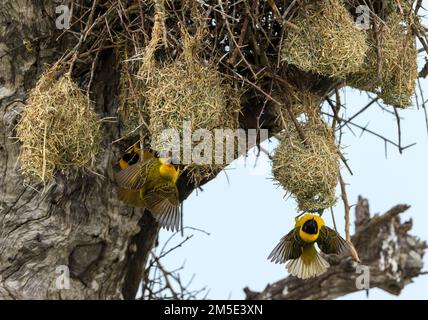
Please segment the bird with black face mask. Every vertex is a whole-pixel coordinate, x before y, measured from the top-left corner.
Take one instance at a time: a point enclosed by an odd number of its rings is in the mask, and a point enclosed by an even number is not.
[[[115,174],[116,181],[118,185],[117,192],[118,199],[130,206],[148,209],[159,223],[168,230],[179,230],[181,225],[182,218],[181,214],[178,190],[176,184],[178,178],[180,174],[180,169],[176,166],[170,163],[169,159],[161,158],[154,150],[141,150],[136,143],[127,149],[124,154],[120,159],[118,163],[121,170]]]
[[[353,250],[351,245],[334,230],[326,226],[321,216],[313,214],[305,214],[300,218],[296,218],[295,228],[284,236],[268,257],[272,262],[279,263],[284,263],[288,261],[287,268],[290,274],[302,279],[306,279],[318,276],[324,273],[330,265],[319,253],[315,246],[315,242],[321,251],[326,254],[341,254],[347,252],[352,255]]]

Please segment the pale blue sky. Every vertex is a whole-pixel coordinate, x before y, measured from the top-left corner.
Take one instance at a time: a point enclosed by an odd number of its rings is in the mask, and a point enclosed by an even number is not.
[[[210,289],[209,299],[244,298],[243,288],[247,286],[253,290],[261,290],[268,284],[283,278],[287,275],[284,265],[276,265],[268,261],[266,257],[282,236],[293,227],[296,205],[292,199],[283,199],[284,191],[274,185],[271,179],[271,164],[265,155],[260,156],[256,169],[253,168],[255,161],[254,155],[251,151],[245,162],[241,158],[230,165],[226,170],[228,179],[224,173],[203,187],[203,192],[194,192],[184,204],[184,225],[202,229],[210,233],[209,237],[203,233],[186,230],[185,234],[195,234],[184,246],[164,258],[163,262],[170,270],[178,267],[185,261],[185,267],[180,276],[185,280],[195,275],[192,287],[195,289],[206,286]],[[366,133],[360,137],[360,131],[355,129],[356,137],[347,129],[341,143],[354,173],[352,177],[343,169],[345,182],[349,183],[347,190],[349,200],[353,205],[360,194],[369,199],[372,214],[384,212],[398,203],[405,203],[411,205],[410,209],[402,215],[403,219],[413,218],[414,226],[410,233],[428,241],[428,222],[427,197],[428,170],[426,165],[428,157],[428,137],[423,110],[416,110],[416,106],[399,112],[402,117],[403,146],[416,141],[417,145],[407,150],[401,155],[392,146],[388,146],[388,156],[386,160],[383,141]],[[369,128],[397,141],[397,129],[394,116],[374,105],[356,121],[363,126],[369,123]],[[396,297],[379,289],[370,289],[370,299],[428,299],[428,275],[415,278],[414,283],[407,285],[400,296]],[[367,95],[346,87],[342,92],[342,98],[347,106],[347,114],[351,115],[367,103]],[[339,200],[339,204],[335,209],[336,222],[342,234],[344,225],[343,208]],[[366,299],[366,292],[357,292],[344,297],[346,299]],[[170,237],[170,233],[161,231],[160,244]],[[428,99],[428,81],[424,80],[422,85]],[[273,150],[276,142],[262,144],[269,150]],[[424,259],[424,271],[428,270],[428,253]],[[326,215],[326,222],[331,225],[330,215]],[[177,236],[175,244],[183,239]]]

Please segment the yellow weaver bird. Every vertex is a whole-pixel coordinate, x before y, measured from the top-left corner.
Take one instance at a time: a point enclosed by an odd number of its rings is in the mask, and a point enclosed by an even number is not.
[[[140,198],[140,194],[139,190],[132,190],[120,187],[118,187],[117,190],[118,198],[125,203],[131,206],[144,208],[146,206],[144,201]],[[125,150],[125,152],[118,162],[120,168],[123,170],[127,169],[129,166],[134,164],[140,161],[142,153],[140,148],[138,146],[138,142]],[[143,156],[142,161],[145,161],[155,157],[154,151],[149,150],[143,150]]]
[[[122,170],[126,169],[131,165],[136,163],[140,161],[141,155],[141,149],[139,148],[137,143],[127,148],[129,149],[126,149],[125,153],[119,161],[118,163],[120,167]],[[151,158],[155,157],[154,152],[150,150],[144,150],[143,153],[143,161],[147,160]]]
[[[341,254],[347,252],[352,254],[353,247],[334,230],[326,226],[324,221],[321,216],[310,214],[305,214],[300,218],[296,218],[295,228],[284,236],[270,254],[268,258],[273,262],[278,263],[284,263],[288,261],[287,266],[288,272],[294,276],[302,279],[306,279],[318,276],[324,273],[330,265],[319,253],[315,246],[315,242],[320,250],[326,254]]]
[[[180,230],[181,214],[179,204],[179,197],[176,185],[180,172],[181,171],[165,159],[155,157],[154,152],[146,150],[142,151],[135,145],[127,149],[125,153],[119,161],[119,165],[122,170],[115,175],[116,181],[118,185],[118,198],[125,203],[131,206],[145,208],[149,210],[160,225],[168,230]]]

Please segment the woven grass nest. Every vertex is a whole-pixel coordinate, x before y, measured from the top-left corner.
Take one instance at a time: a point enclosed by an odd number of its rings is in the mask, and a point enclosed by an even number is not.
[[[299,31],[290,30],[285,36],[281,53],[282,60],[297,66],[302,70],[332,77],[344,78],[347,74],[357,71],[363,63],[368,46],[366,42],[366,35],[364,31],[358,29],[352,17],[344,6],[341,0],[326,0],[312,1],[304,0],[299,2],[301,6],[291,21],[298,27]]]
[[[162,151],[163,147],[160,137],[164,129],[170,128],[182,133],[184,121],[189,121],[192,134],[198,129],[208,129],[214,134],[214,129],[236,129],[238,125],[238,119],[240,103],[239,93],[224,81],[220,73],[210,67],[195,60],[185,59],[178,59],[173,62],[167,63],[155,69],[146,84],[144,92],[145,100],[144,110],[148,113],[149,123],[149,129],[152,139],[152,148]],[[188,165],[189,174],[195,183],[199,184],[202,180],[215,174],[228,164],[213,164]],[[212,150],[214,160],[215,141],[213,141]]]
[[[316,123],[312,121],[300,126],[306,138],[303,142],[296,129],[290,126],[287,136],[283,138],[274,153],[272,171],[274,180],[293,196],[296,200],[298,204],[298,209],[302,211],[313,211],[330,207],[336,203],[335,190],[339,173],[339,154],[331,130],[323,122]]]
[[[284,128],[282,129],[288,130],[288,127],[294,125],[290,119],[288,115],[288,109],[290,108],[292,112],[298,122],[303,124],[309,121],[320,121],[320,108],[319,104],[322,99],[322,97],[305,90],[301,90],[296,88],[292,88],[294,89],[289,93],[290,99],[281,105],[276,105],[277,110],[275,111],[278,116],[277,120],[278,124]]]
[[[98,151],[100,136],[100,120],[86,97],[76,83],[75,84],[68,73],[57,78],[58,67],[54,66],[45,72],[38,81],[35,87],[31,90],[24,110],[17,127],[17,137],[22,144],[20,157],[22,172],[27,179],[34,181],[48,181],[53,178],[55,169],[63,170],[71,166],[86,167],[91,165]]]
[[[384,103],[400,107],[406,107],[411,105],[411,99],[415,92],[415,87],[417,76],[417,56],[416,41],[415,37],[404,23],[399,15],[395,14],[391,18],[382,28],[379,34],[380,46],[380,56],[381,70],[379,79],[378,64],[377,43],[375,34],[373,30],[370,31],[368,41],[370,49],[367,53],[365,61],[359,71],[349,76],[347,80],[347,84],[358,89],[373,92],[377,94],[383,99]]]

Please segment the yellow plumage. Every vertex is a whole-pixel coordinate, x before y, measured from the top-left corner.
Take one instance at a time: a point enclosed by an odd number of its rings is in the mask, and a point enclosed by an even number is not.
[[[316,233],[317,234],[311,234],[304,232],[302,228],[299,229],[299,235],[303,241],[310,243],[316,241],[319,235],[319,231],[321,227],[325,225],[324,221],[320,216],[316,215],[308,214],[304,214],[300,219],[296,218],[296,220],[295,227],[299,227],[303,226],[306,222],[312,219],[317,223],[318,229]]]
[[[330,264],[319,254],[314,243],[317,243],[321,251],[327,254],[339,254],[351,251],[351,245],[347,242],[334,230],[326,226],[324,221],[321,216],[310,214],[305,214],[300,218],[296,218],[295,228],[285,235],[267,258],[276,263],[284,263],[288,261],[287,266],[289,273],[302,279],[306,279],[318,276],[325,273]]]
[[[118,163],[120,167],[122,170],[126,169],[131,165],[137,163],[141,158],[141,150],[138,146],[138,144],[135,144],[126,149],[125,153],[121,158]],[[141,160],[145,161],[155,157],[154,154],[155,153],[151,150],[143,150],[143,159]]]
[[[136,191],[119,187],[118,186],[117,191],[118,198],[123,202],[131,206],[136,207],[144,208],[146,206],[144,200],[140,197],[140,193],[138,190]],[[131,165],[136,163],[140,161],[141,157],[141,150],[138,146],[138,143],[137,143],[126,149],[125,153],[118,162],[120,168],[123,170],[127,169]],[[149,150],[143,150],[143,161],[153,158],[154,154]]]
[[[179,194],[176,185],[180,172],[180,170],[164,159],[155,157],[154,152],[150,151],[144,150],[143,155],[143,159],[141,159],[141,150],[135,145],[127,149],[124,155],[119,161],[119,165],[122,170],[116,174],[116,180],[118,184],[118,198],[125,203],[131,206],[145,208],[149,210],[162,227],[173,230],[178,230],[180,226]]]

